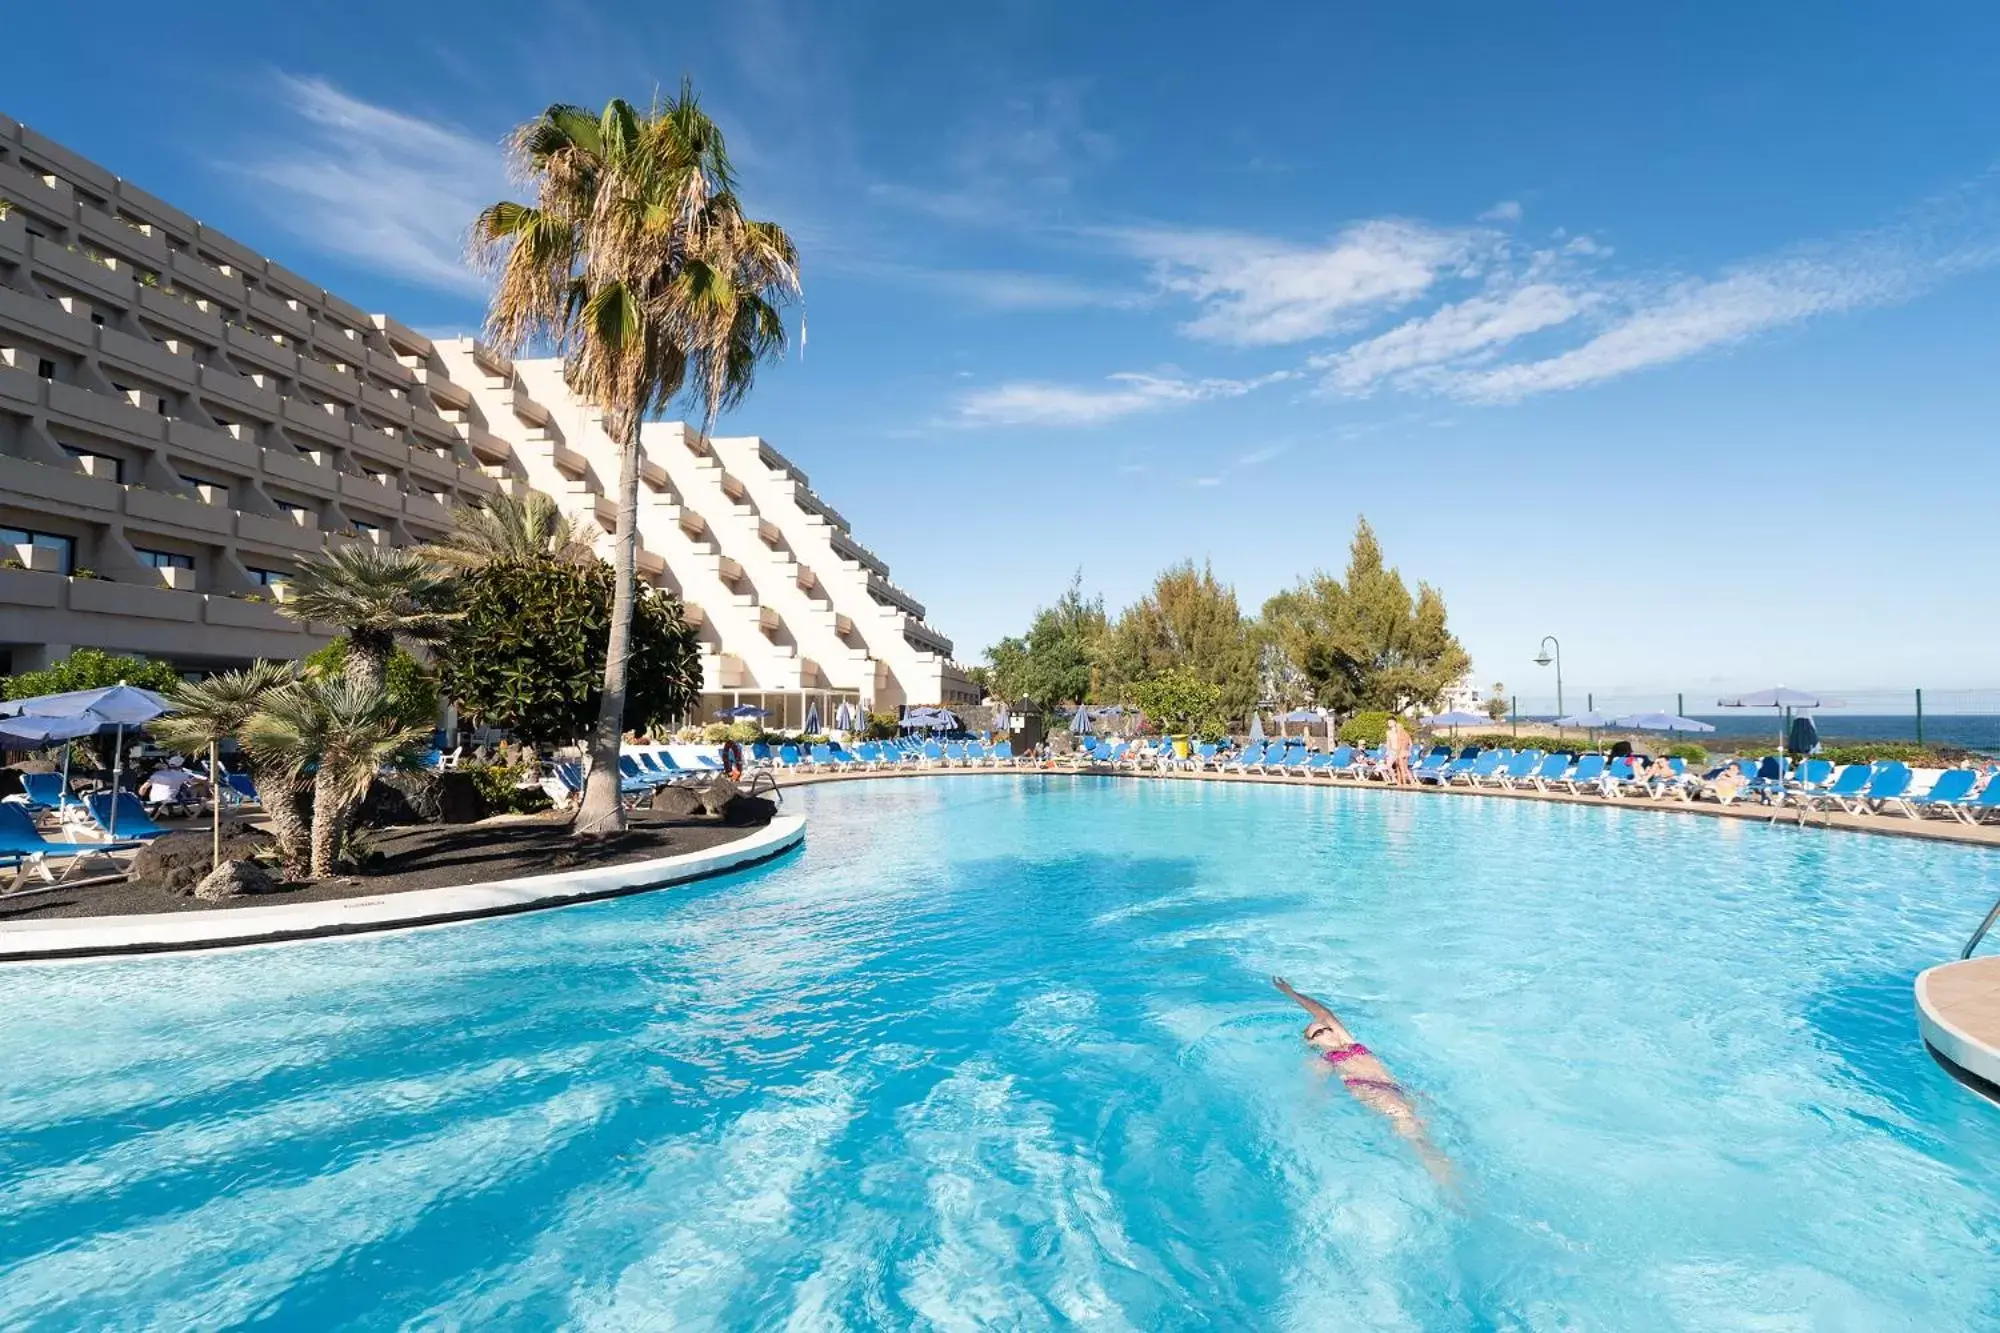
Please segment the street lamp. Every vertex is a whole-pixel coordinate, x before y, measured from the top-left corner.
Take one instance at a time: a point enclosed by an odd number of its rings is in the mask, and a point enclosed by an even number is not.
[[[1557,696],[1557,713],[1559,718],[1564,715],[1561,659],[1559,641],[1553,636],[1545,636],[1541,643],[1539,655],[1534,659],[1536,665],[1546,667],[1553,663],[1555,667]],[[1553,657],[1550,653],[1551,645],[1553,645]]]

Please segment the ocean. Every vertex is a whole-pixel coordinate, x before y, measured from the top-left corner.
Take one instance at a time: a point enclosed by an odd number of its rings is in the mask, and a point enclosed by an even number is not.
[[[1853,714],[1837,711],[1823,711],[1812,714],[1823,741],[1860,740],[1918,740],[1915,714]],[[1922,740],[1929,744],[1956,747],[1983,754],[2000,755],[2000,714],[1925,715],[1922,724]],[[1717,738],[1769,736],[1775,743],[1782,723],[1774,711],[1743,711],[1714,714],[1696,713],[1689,715],[1714,727]]]

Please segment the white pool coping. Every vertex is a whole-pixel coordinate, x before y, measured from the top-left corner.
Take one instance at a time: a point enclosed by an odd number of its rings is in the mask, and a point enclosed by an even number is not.
[[[1932,993],[1931,984],[1935,978],[1950,970],[1965,967],[1966,963],[1954,962],[1931,967],[1919,974],[1915,986],[1920,1031],[1924,1041],[1939,1058],[1983,1081],[1987,1088],[1975,1089],[1998,1101],[1987,1089],[2000,1087],[2000,1049],[1953,1022],[1944,1012],[1945,1008]]]
[[[698,851],[592,869],[570,870],[484,883],[308,903],[104,917],[45,919],[0,923],[0,964],[83,960],[263,945],[439,926],[626,896],[719,875],[769,861],[804,842],[805,816],[791,814],[728,844]]]

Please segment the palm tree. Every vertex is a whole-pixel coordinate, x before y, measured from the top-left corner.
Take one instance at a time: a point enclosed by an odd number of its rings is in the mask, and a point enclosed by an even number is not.
[[[346,677],[303,679],[268,692],[244,729],[252,754],[302,782],[310,775],[313,802],[308,873],[316,879],[332,875],[352,814],[380,769],[427,735],[429,727],[404,725],[383,691]]]
[[[621,447],[613,553],[614,590],[600,711],[589,742],[590,773],[575,827],[582,834],[623,828],[616,758],[623,719],[635,582],[640,426],[648,412],[664,410],[685,391],[702,403],[704,429],[748,392],[760,364],[782,352],[787,338],[780,308],[799,294],[796,249],[781,227],[743,217],[722,136],[685,82],[679,95],[644,112],[616,98],[598,115],[560,103],[517,130],[511,140],[513,167],[535,190],[534,204],[502,201],[482,210],[473,227],[473,250],[497,277],[487,322],[488,336],[509,353],[543,339],[564,355],[569,385],[603,411],[605,428]]]
[[[398,638],[424,644],[441,641],[454,616],[444,608],[447,583],[425,557],[410,549],[384,548],[357,542],[334,547],[319,558],[301,563],[281,609],[293,618],[341,627],[349,644],[344,669],[348,679],[379,694]]]
[[[503,494],[489,498],[484,507],[460,506],[453,511],[453,531],[438,542],[421,548],[421,553],[436,564],[456,573],[471,573],[495,564],[526,563],[544,559],[569,562],[590,558],[589,544],[577,538],[572,520],[562,514],[551,497],[532,491],[525,499]]]
[[[242,739],[248,722],[270,692],[294,680],[293,669],[287,664],[259,661],[244,669],[222,673],[195,683],[183,683],[167,694],[175,710],[152,722],[149,728],[157,740],[172,748],[190,750],[206,747],[211,781],[219,779],[218,748],[221,739]],[[305,786],[277,766],[253,764],[253,779],[283,859],[289,864],[301,863],[306,855],[305,821],[300,808]],[[222,791],[217,780],[212,809],[212,869],[220,863]]]

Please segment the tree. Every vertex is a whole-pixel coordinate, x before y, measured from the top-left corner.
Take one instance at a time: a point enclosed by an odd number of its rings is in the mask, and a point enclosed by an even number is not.
[[[440,699],[436,676],[432,670],[405,649],[398,647],[391,654],[384,667],[382,688],[392,703],[399,719],[411,726],[433,727],[438,716]],[[312,654],[305,661],[307,674],[345,676],[351,651],[348,639],[342,636]]]
[[[1108,672],[1113,688],[1120,688],[1180,668],[1219,688],[1221,706],[1233,715],[1245,713],[1259,700],[1258,645],[1230,587],[1217,581],[1210,568],[1187,561],[1161,572],[1148,594],[1122,614],[1110,634]]]
[[[440,640],[455,617],[445,606],[446,592],[443,576],[417,550],[379,547],[361,541],[336,546],[317,558],[301,562],[280,610],[294,619],[338,626],[346,637],[345,674],[360,688],[379,693],[398,640],[429,644]]]
[[[122,683],[161,692],[170,691],[181,683],[179,672],[169,663],[113,654],[87,647],[76,649],[65,659],[49,667],[9,676],[4,682],[6,699],[19,699],[78,690],[102,688]]]
[[[1365,519],[1358,521],[1345,580],[1320,571],[1267,601],[1263,615],[1289,660],[1311,680],[1316,702],[1344,713],[1365,709],[1400,712],[1413,706],[1434,707],[1442,692],[1465,675],[1471,660],[1448,629],[1444,601],[1432,586],[1420,583],[1414,599],[1397,571],[1384,565],[1379,544]]]
[[[578,538],[573,522],[560,512],[552,498],[539,492],[530,492],[524,499],[502,493],[490,497],[482,507],[462,505],[452,509],[452,532],[437,542],[419,549],[426,558],[456,574],[476,573],[491,565],[547,558],[565,562],[593,559],[589,544]]]
[[[1223,730],[1223,689],[1187,666],[1171,667],[1133,685],[1130,690],[1134,702],[1149,719],[1170,735],[1215,734]]]
[[[587,732],[600,714],[603,660],[615,595],[613,569],[600,559],[579,565],[545,559],[492,566],[462,588],[458,604],[462,615],[436,654],[441,690],[463,713],[478,722],[506,728],[534,742],[567,742]],[[691,710],[700,693],[701,673],[697,635],[682,621],[679,601],[664,591],[647,588],[635,600],[631,639],[630,689],[622,715],[645,729],[671,724]]]
[[[312,813],[308,874],[317,879],[333,874],[355,810],[378,772],[428,734],[428,728],[403,724],[385,693],[345,674],[341,677],[308,677],[266,692],[244,728],[244,737],[256,761],[279,767],[295,781],[311,780]]]
[[[1097,696],[1099,671],[1104,658],[1108,628],[1101,598],[1085,598],[1079,573],[1054,606],[1038,609],[1026,635],[1004,639],[988,650],[996,691],[1007,701],[1028,700],[1048,715],[1059,704],[1093,701]]]
[[[294,680],[290,665],[260,660],[244,669],[221,673],[200,682],[178,684],[168,695],[175,709],[147,725],[155,739],[166,745],[184,750],[208,749],[209,773],[219,776],[218,747],[223,739],[244,740],[248,724],[268,693]],[[251,776],[281,857],[287,865],[303,865],[308,861],[307,818],[303,805],[307,785],[280,765],[254,762]],[[220,859],[222,802],[218,791],[212,803],[212,870]]]
[[[501,200],[482,211],[473,225],[474,250],[497,275],[487,322],[488,335],[509,353],[539,339],[562,353],[569,385],[604,413],[605,430],[619,445],[618,501],[613,544],[613,597],[605,646],[599,708],[589,747],[591,766],[577,822],[578,832],[616,831],[624,826],[617,756],[627,702],[635,607],[640,426],[647,412],[664,410],[687,388],[704,405],[704,429],[749,392],[760,364],[782,353],[787,339],[781,307],[800,293],[796,249],[781,227],[743,216],[722,135],[685,82],[679,95],[642,113],[623,100],[608,101],[600,115],[560,103],[516,131],[510,145],[513,168],[536,192],[533,205]]]
[[[1503,682],[1495,682],[1492,686],[1485,707],[1491,721],[1498,722],[1504,719],[1508,712],[1508,704],[1505,695],[1505,686]]]

